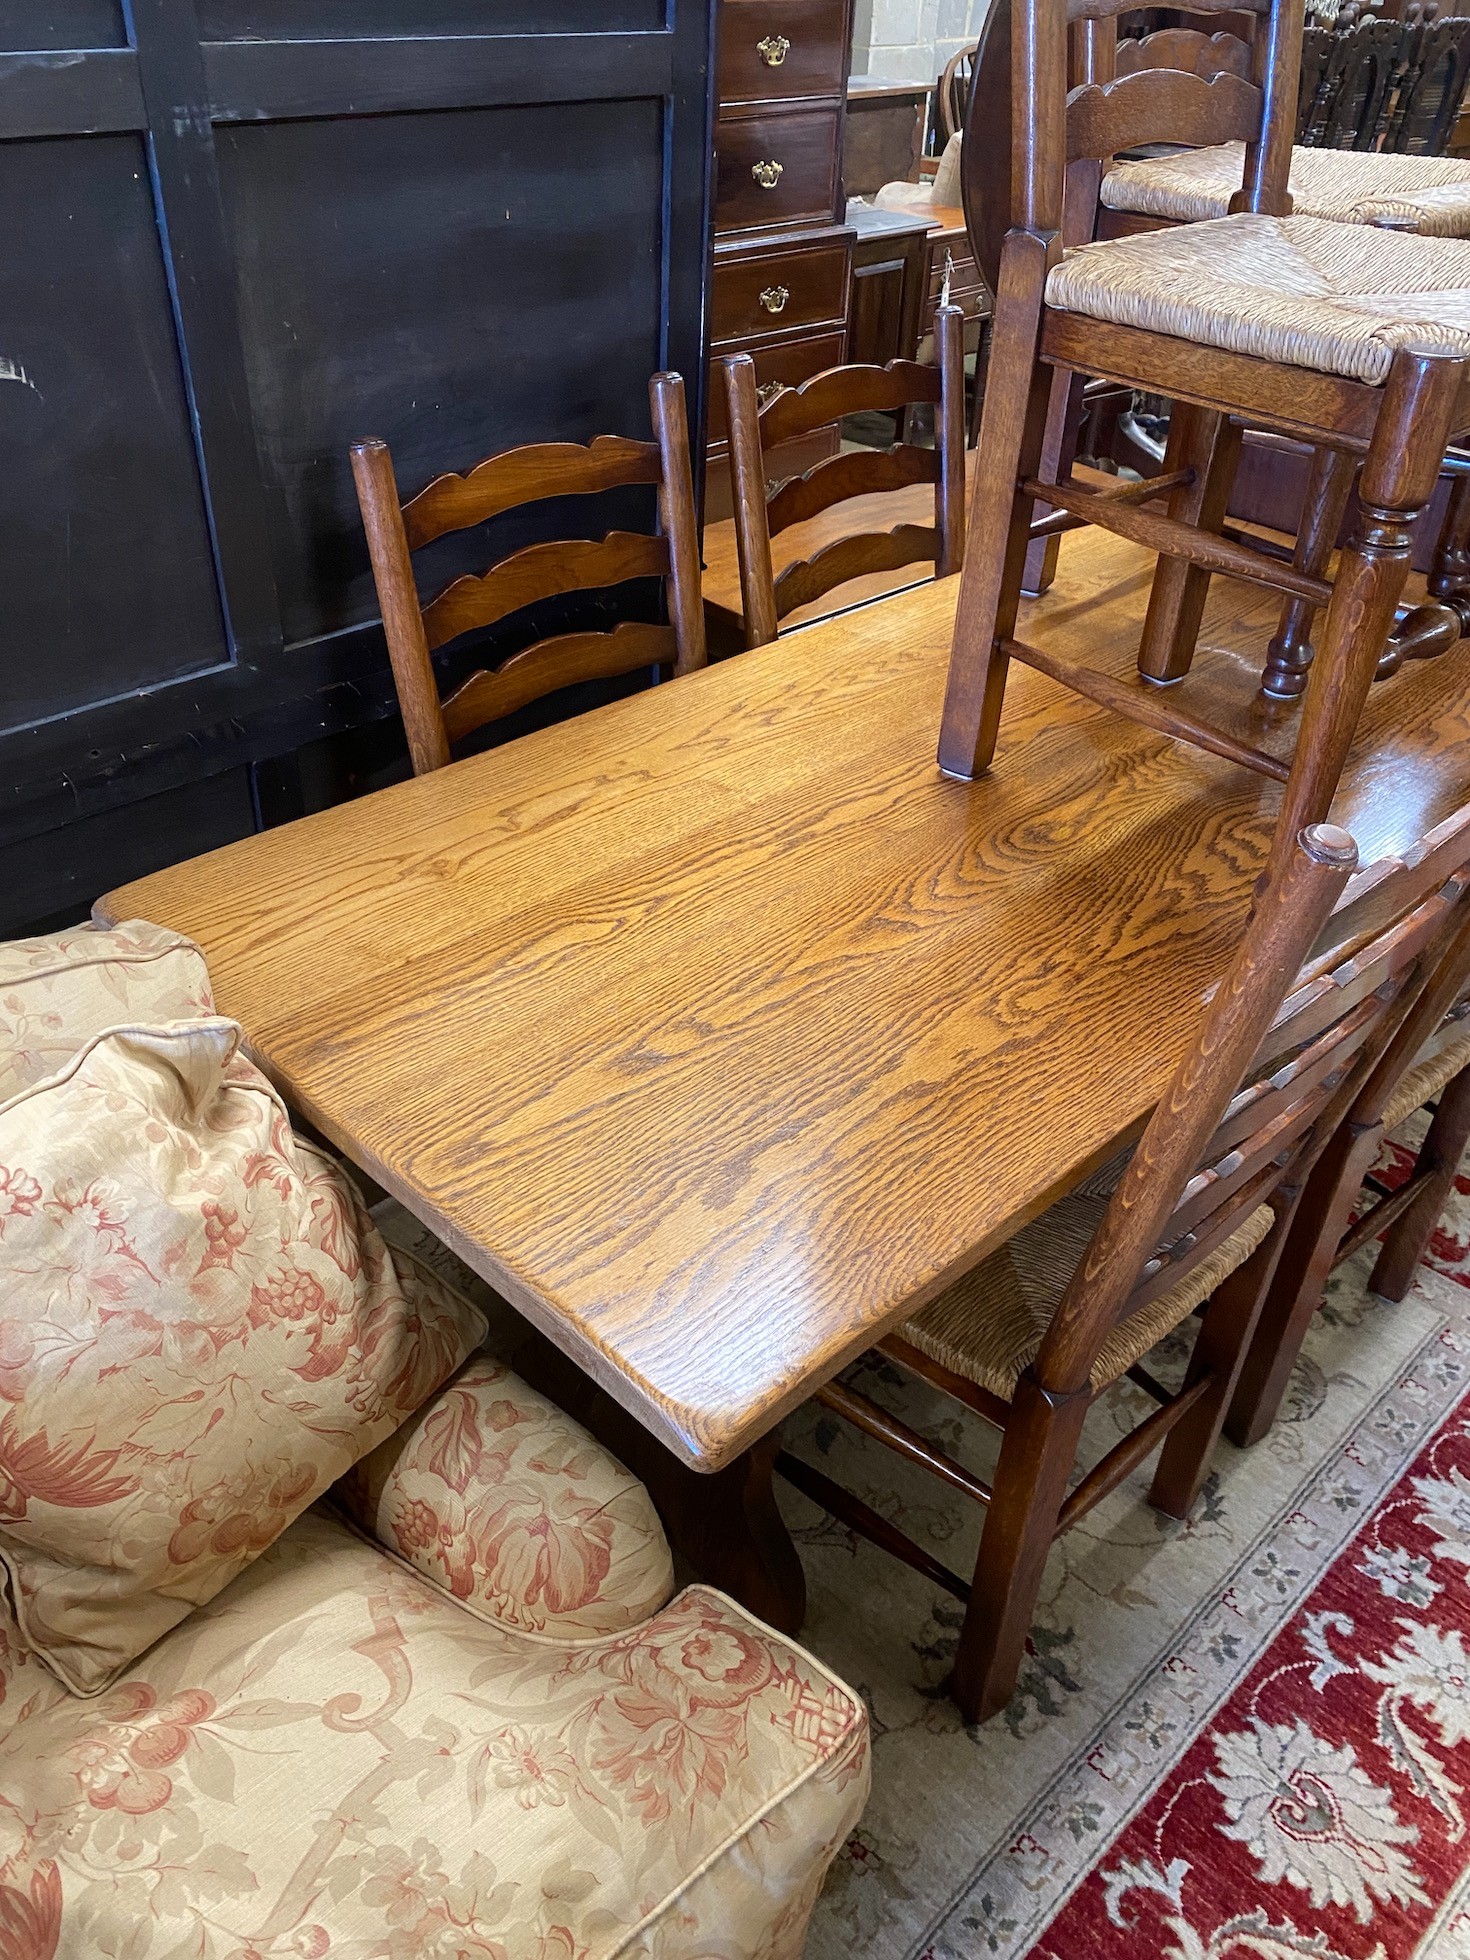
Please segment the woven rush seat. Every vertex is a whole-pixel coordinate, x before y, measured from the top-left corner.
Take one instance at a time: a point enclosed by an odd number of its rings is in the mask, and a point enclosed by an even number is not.
[[[1391,1131],[1433,1098],[1470,1063],[1470,1022],[1460,1031],[1409,1069],[1397,1086],[1385,1107],[1382,1121],[1385,1131]]]
[[[1388,226],[1439,237],[1470,238],[1470,159],[1333,150],[1298,146],[1293,148],[1289,183],[1294,215],[1345,224]],[[1245,145],[1235,142],[1114,164],[1101,182],[1100,203],[1108,209],[1178,223],[1192,223],[1224,217],[1243,181]]]
[[[1126,1155],[1113,1166],[1111,1178],[1095,1177],[1068,1194],[910,1320],[903,1336],[930,1359],[1009,1402],[1025,1369],[1035,1358],[1060,1299],[1107,1207],[1109,1190],[1128,1162]],[[1094,1392],[1115,1381],[1198,1307],[1255,1251],[1271,1228],[1274,1215],[1269,1205],[1260,1205],[1225,1241],[1174,1284],[1118,1324],[1104,1342],[1090,1375]]]
[[[1313,218],[1240,215],[1085,245],[1070,251],[1048,276],[1045,295],[1049,307],[1270,361],[1339,375],[1375,385],[1385,381],[1395,351],[1408,348],[1456,357],[1470,356],[1470,243],[1341,225]]]

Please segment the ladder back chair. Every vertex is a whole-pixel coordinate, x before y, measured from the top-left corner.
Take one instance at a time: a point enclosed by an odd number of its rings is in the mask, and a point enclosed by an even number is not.
[[[1379,129],[1391,100],[1407,108],[1421,72],[1418,53],[1432,29],[1384,20],[1367,20],[1332,38],[1344,51],[1333,71],[1342,86],[1334,101],[1354,101],[1360,128],[1317,128],[1313,143],[1346,147],[1293,147],[1287,190],[1292,214],[1444,237],[1470,238],[1470,160],[1433,154],[1397,154]],[[1243,146],[1237,141],[1132,161],[1115,159],[1102,178],[1094,237],[1107,237],[1226,216],[1243,176]],[[1355,457],[1327,450],[1317,452],[1310,470],[1293,564],[1306,575],[1321,578],[1340,532],[1355,472]],[[1248,62],[1249,48],[1234,36],[1210,37],[1175,29],[1175,42],[1160,33],[1132,43],[1094,34],[1089,51],[1097,80],[1110,56],[1118,74],[1152,63],[1208,70],[1202,48],[1226,41]],[[1430,565],[1429,594],[1453,607],[1462,633],[1470,626],[1470,586],[1465,555],[1470,542],[1470,490],[1460,490],[1458,476]],[[1303,693],[1314,650],[1310,638],[1315,609],[1304,597],[1288,597],[1267,652],[1261,687],[1272,699],[1291,699]],[[1375,678],[1388,678],[1406,658],[1433,657],[1449,645],[1447,622],[1422,634],[1416,619],[1380,665]],[[1076,432],[1052,434],[1041,473],[1049,479],[1076,448]],[[1044,590],[1055,570],[1054,544],[1047,559],[1031,556],[1025,590]],[[1459,22],[1444,57],[1453,69],[1456,48],[1470,36],[1470,22]],[[1415,87],[1396,88],[1401,69]],[[1459,471],[1461,460],[1451,455],[1444,467]],[[1464,75],[1444,87],[1463,89]]]
[[[968,1583],[820,1471],[788,1453],[777,1467],[811,1498],[966,1602],[952,1690],[967,1721],[983,1720],[1005,1706],[1015,1686],[1049,1548],[1162,1444],[1149,1501],[1171,1517],[1186,1517],[1201,1489],[1304,1179],[1360,1079],[1411,1003],[1424,941],[1438,922],[1389,925],[1350,962],[1313,949],[1337,943],[1328,918],[1357,860],[1352,838],[1328,825],[1303,831],[1267,889],[1178,1069],[1125,1165],[1094,1174],[877,1346],[878,1355],[957,1401],[1002,1431],[993,1486],[845,1381],[818,1392],[824,1406],[985,1506],[978,1560]],[[1090,1405],[1125,1376],[1158,1406],[1073,1483],[1081,1431]],[[1142,1363],[1150,1348],[1202,1309],[1183,1385],[1171,1394]]]
[[[761,405],[752,357],[737,353],[722,362],[727,401],[735,528],[747,649],[775,640],[780,620],[853,578],[932,560],[939,578],[960,570],[964,553],[966,443],[962,309],[948,304],[935,310],[936,367],[899,359],[884,366],[852,365],[825,370],[796,387],[782,387]],[[848,450],[777,486],[767,486],[763,453],[777,444],[863,411],[901,412],[923,402],[935,407],[935,447],[901,441],[886,450]],[[886,532],[863,532],[841,537],[773,574],[771,538],[847,500],[928,483],[934,487],[934,525],[903,523]]]
[[[402,504],[387,443],[375,437],[352,444],[352,465],[394,676],[415,774],[425,774],[450,762],[454,742],[548,694],[576,683],[668,666],[681,675],[706,664],[697,533],[684,387],[678,374],[660,373],[649,382],[654,441],[600,435],[586,445],[563,442],[522,446],[486,458],[462,474],[443,474]],[[534,501],[640,485],[657,487],[660,535],[614,531],[601,539],[532,544],[497,562],[481,576],[459,576],[426,603],[418,595],[411,554],[436,539]],[[440,700],[432,653],[460,636],[495,624],[522,608],[551,597],[650,577],[664,580],[669,625],[625,621],[607,632],[567,633],[538,641],[490,668],[473,672],[444,702]]]
[[[1270,873],[1278,872],[1299,830],[1326,815],[1408,572],[1414,522],[1433,490],[1450,432],[1470,422],[1470,245],[1284,215],[1301,19],[1293,0],[1260,0],[1252,80],[1152,69],[1067,90],[1066,19],[1112,22],[1119,0],[1014,0],[1011,73],[1016,162],[1010,226],[997,248],[984,208],[990,161],[1006,132],[972,114],[962,167],[967,213],[981,268],[995,263],[999,295],[939,751],[940,768],[961,779],[984,772],[994,753],[1009,662],[1016,658],[1113,711],[1284,784]],[[1211,573],[1224,572],[1327,608],[1322,649],[1308,674],[1291,765],[1227,734],[1155,690],[1187,676]],[[1158,552],[1139,655],[1139,678],[1130,681],[1062,659],[1014,637],[1036,502],[1048,505],[1047,531],[1094,523]],[[1249,423],[1362,459],[1359,520],[1331,583],[1222,533],[1242,428]],[[1230,217],[1064,249],[1064,185],[1099,179],[1107,158],[1150,142],[1243,142],[1244,178]],[[1158,477],[1095,491],[1039,478],[1053,373],[1138,386],[1174,402],[1165,468]],[[1459,618],[1437,603],[1413,633],[1458,638]],[[1167,492],[1165,513],[1141,507]]]
[[[1312,1171],[1241,1373],[1226,1426],[1230,1439],[1245,1447],[1264,1437],[1276,1418],[1306,1333],[1332,1271],[1377,1237],[1384,1240],[1368,1283],[1371,1290],[1390,1300],[1402,1300],[1442,1212],[1470,1134],[1470,812],[1467,807],[1436,828],[1403,860],[1373,869],[1387,890],[1421,894],[1422,923],[1437,921],[1435,956],[1417,1000],[1363,1084]],[[1384,1137],[1437,1097],[1438,1105],[1408,1178],[1391,1189],[1370,1175]]]
[[[1470,237],[1470,159],[1310,147],[1292,148],[1287,189],[1292,214],[1448,237]],[[1244,145],[1238,140],[1133,160],[1114,158],[1102,176],[1091,237],[1107,238],[1227,216],[1244,175]],[[1204,75],[1249,72],[1250,46],[1237,36],[1168,28],[1134,42],[1117,40],[1116,22],[1089,22],[1086,34],[1074,34],[1073,79],[1096,82],[1151,66],[1171,66]],[[1355,457],[1328,450],[1316,453],[1309,476],[1294,563],[1305,575],[1321,578],[1340,530],[1355,472]],[[1264,663],[1262,690],[1275,700],[1302,694],[1313,652],[1310,636],[1315,609],[1305,598],[1287,597]],[[1441,528],[1430,572],[1430,594],[1454,607],[1462,632],[1470,625],[1470,585],[1465,558],[1470,539],[1470,494],[1457,490]],[[1059,380],[1039,474],[1048,481],[1066,475],[1075,452],[1083,402]],[[1387,61],[1379,28],[1401,38],[1412,31],[1395,22],[1365,21],[1350,34],[1330,38],[1357,46],[1364,60]],[[1420,619],[1409,628],[1409,652],[1381,662],[1376,678],[1386,678],[1407,658],[1430,657],[1448,645],[1447,624],[1419,636]],[[1055,573],[1057,539],[1031,547],[1023,589],[1030,595],[1046,589]],[[1343,140],[1319,131],[1318,142]]]

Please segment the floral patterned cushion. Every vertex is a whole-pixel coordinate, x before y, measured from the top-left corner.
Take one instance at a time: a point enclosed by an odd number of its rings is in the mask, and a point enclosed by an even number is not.
[[[0,1103],[61,1067],[87,1040],[107,1028],[125,1023],[159,1023],[210,1015],[214,1012],[206,963],[197,945],[173,932],[142,921],[130,921],[106,932],[86,927],[62,934],[0,944]]]
[[[866,1721],[861,1702],[817,1663],[708,1590],[694,1587],[639,1629],[568,1646],[489,1625],[331,1520],[308,1513],[224,1593],[160,1644],[101,1701],[64,1700],[34,1713],[0,1741],[0,1951],[76,1960],[102,1955],[223,1960],[348,1955],[377,1960],[797,1960],[814,1892],[867,1797]]]
[[[361,1461],[333,1491],[338,1503],[376,1539],[452,1594],[502,1625],[566,1640],[620,1631],[645,1620],[670,1598],[675,1580],[667,1541],[645,1488],[565,1413],[521,1381],[503,1362],[482,1354],[411,1421]]]
[[[118,1028],[94,1038],[58,1072],[0,1107],[0,1551],[22,1635],[76,1693],[94,1694],[196,1604],[214,1595],[352,1462],[395,1430],[477,1346],[484,1320],[426,1271],[392,1260],[341,1168],[293,1136],[283,1104],[241,1053],[236,1024],[212,1018],[156,1028]]]

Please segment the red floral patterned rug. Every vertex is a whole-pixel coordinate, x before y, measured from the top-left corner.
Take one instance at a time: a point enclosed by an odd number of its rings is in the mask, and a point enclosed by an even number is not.
[[[1032,1952],[1035,1960],[1160,1955],[1162,1960],[1245,1960],[1245,1956],[1404,1960],[1425,1950],[1470,1955],[1470,1402],[1467,1398],[1419,1456],[1234,1693],[1079,1887]]]
[[[1396,1305],[1370,1293],[1371,1246],[1334,1276],[1273,1433],[1249,1452],[1223,1448],[1189,1523],[1165,1521],[1146,1504],[1147,1466],[1053,1549],[1017,1694],[1003,1717],[967,1731],[943,1690],[960,1623],[954,1603],[794,1495],[787,1511],[806,1563],[812,1605],[805,1638],[867,1697],[875,1740],[873,1798],[819,1900],[806,1960],[1394,1960],[1470,1960],[1470,1176],[1463,1176],[1408,1297]],[[792,1420],[795,1446],[961,1570],[979,1533],[975,1511],[816,1409]],[[863,1387],[986,1476],[992,1433],[906,1378],[868,1366]],[[1139,1414],[1123,1388],[1090,1417],[1094,1455]],[[1149,1362],[1163,1376],[1183,1366],[1188,1343],[1171,1343]],[[1394,1183],[1411,1159],[1390,1144],[1377,1171]]]

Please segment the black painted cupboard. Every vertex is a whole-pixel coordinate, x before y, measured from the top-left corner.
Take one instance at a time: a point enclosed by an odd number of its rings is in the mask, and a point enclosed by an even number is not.
[[[346,455],[353,436],[386,436],[407,492],[439,469],[518,441],[648,432],[647,376],[660,365],[683,371],[700,426],[710,152],[711,0],[0,0],[0,936],[75,917],[106,887],[290,813],[302,796],[300,756],[320,756],[323,738],[373,728],[386,755],[400,740]],[[485,561],[523,536],[568,534],[566,507],[517,516]],[[425,583],[452,574],[470,541],[447,540]]]

